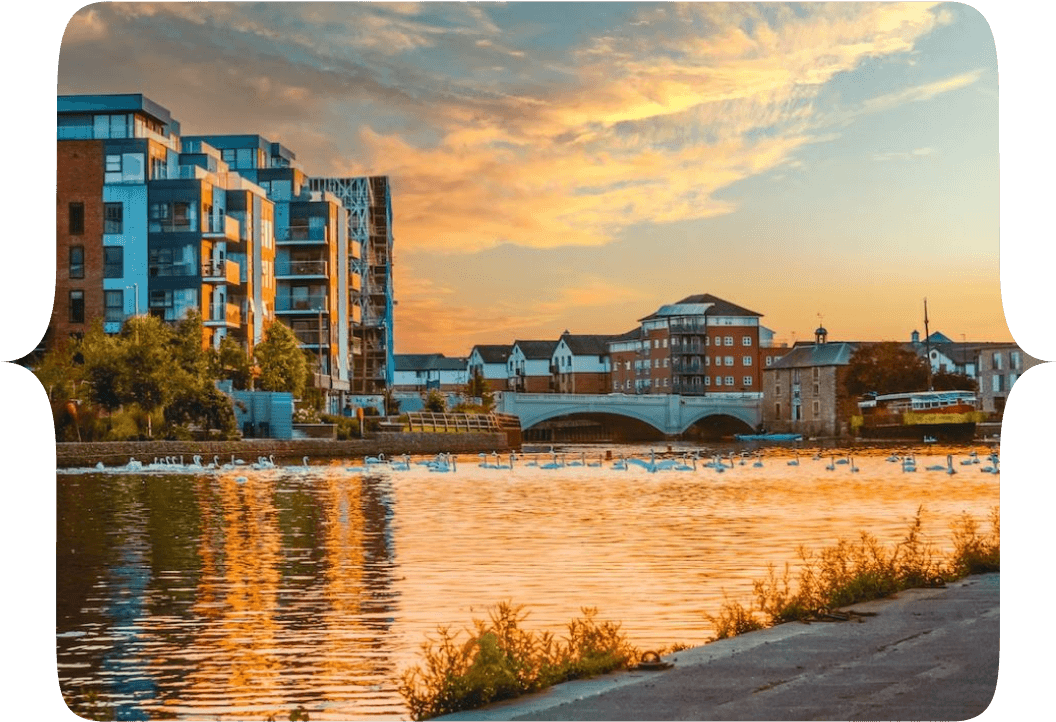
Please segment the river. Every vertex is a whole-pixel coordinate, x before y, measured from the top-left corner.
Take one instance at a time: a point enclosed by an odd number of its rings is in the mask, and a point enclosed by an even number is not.
[[[617,621],[639,649],[704,642],[713,634],[704,613],[717,613],[725,595],[749,603],[752,581],[765,575],[768,564],[796,563],[798,548],[818,549],[866,530],[887,545],[900,541],[919,506],[924,508],[924,532],[940,551],[950,548],[950,522],[966,511],[986,529],[990,510],[999,503],[999,475],[982,473],[989,448],[976,445],[981,464],[964,464],[972,447],[918,447],[914,474],[885,459],[895,448],[823,449],[765,448],[756,456],[734,456],[721,473],[698,462],[692,471],[613,468],[621,456],[649,460],[648,446],[558,448],[559,469],[542,468],[555,458],[547,453],[518,458],[511,469],[483,468],[481,463],[509,465],[509,457],[461,456],[454,471],[436,473],[412,459],[408,469],[360,470],[365,460],[338,460],[284,468],[193,469],[188,466],[157,471],[73,470],[58,474],[57,575],[57,650],[60,687],[71,701],[104,705],[119,719],[285,719],[300,706],[314,719],[408,718],[396,686],[400,672],[418,662],[420,646],[441,624],[463,629],[503,599],[526,606],[527,625],[560,633],[584,607],[597,607],[599,619]],[[928,465],[945,465],[949,453],[956,474],[925,470]],[[744,447],[720,446],[705,451],[727,453]],[[854,463],[829,465],[851,452]]]

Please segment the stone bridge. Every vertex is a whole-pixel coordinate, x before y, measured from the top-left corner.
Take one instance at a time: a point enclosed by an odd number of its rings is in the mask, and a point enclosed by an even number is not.
[[[727,416],[741,421],[751,429],[757,428],[762,420],[762,393],[714,393],[703,396],[683,396],[671,394],[626,395],[622,394],[575,394],[503,392],[496,400],[496,410],[520,417],[522,429],[527,429],[549,419],[577,414],[609,414],[635,419],[651,426],[668,435],[679,435],[695,423],[710,416]]]

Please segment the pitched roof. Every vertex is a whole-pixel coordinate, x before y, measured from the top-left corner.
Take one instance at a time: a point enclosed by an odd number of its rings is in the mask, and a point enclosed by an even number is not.
[[[608,342],[617,337],[612,335],[584,335],[566,334],[561,337],[574,355],[602,355],[607,353]]]
[[[485,363],[505,363],[512,351],[513,344],[489,344],[487,345],[476,345],[474,348]]]
[[[455,370],[466,368],[466,358],[448,358],[438,352],[430,354],[393,354],[395,371]]]
[[[847,342],[829,342],[822,344],[798,344],[782,355],[780,359],[774,362],[768,369],[794,368],[847,365],[858,344]]]
[[[558,343],[558,340],[516,340],[514,346],[518,347],[526,359],[550,359]]]
[[[639,320],[641,321],[664,316],[691,315],[722,316],[748,316],[761,317],[762,314],[752,311],[710,294],[695,294],[687,297],[675,303],[663,306],[655,312]]]

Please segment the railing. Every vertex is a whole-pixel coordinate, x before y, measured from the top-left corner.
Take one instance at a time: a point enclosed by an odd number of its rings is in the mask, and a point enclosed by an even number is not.
[[[296,225],[298,226],[281,227],[277,229],[276,238],[277,242],[326,242],[328,239],[328,228],[324,226],[317,227]]]
[[[203,280],[220,280],[227,283],[238,284],[240,281],[240,268],[238,263],[225,259],[218,259],[214,260],[210,259],[202,263],[202,274]]]
[[[287,261],[277,261],[275,265],[275,273],[276,277],[290,276],[328,276],[328,263],[324,260],[289,260]]]
[[[223,237],[233,241],[240,240],[240,224],[237,219],[227,215],[215,217],[207,217],[203,226],[203,235],[213,237]]]
[[[213,304],[208,308],[210,312],[208,317],[204,322],[208,324],[213,323],[222,323],[229,325],[237,326],[241,324],[241,310],[238,305],[231,303]]]
[[[313,294],[303,297],[281,296],[276,296],[275,302],[276,312],[308,311],[315,312],[321,311],[325,313],[328,309],[328,297],[323,294]]]
[[[295,338],[302,344],[309,345],[317,345],[322,344],[327,346],[330,342],[330,335],[328,329],[321,330],[303,329],[294,329]]]
[[[507,414],[463,414],[420,412],[410,412],[406,414],[407,420],[406,424],[408,432],[457,433],[486,432],[498,432],[514,428],[520,429],[520,422],[518,416]]]

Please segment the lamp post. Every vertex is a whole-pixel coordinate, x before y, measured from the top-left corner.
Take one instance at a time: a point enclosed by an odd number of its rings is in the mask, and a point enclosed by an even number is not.
[[[135,307],[135,312],[133,313],[133,317],[138,318],[139,314],[139,302],[138,283],[133,283],[132,286],[125,286],[126,290],[130,288],[134,289]],[[135,328],[135,340],[138,345],[138,322]]]

